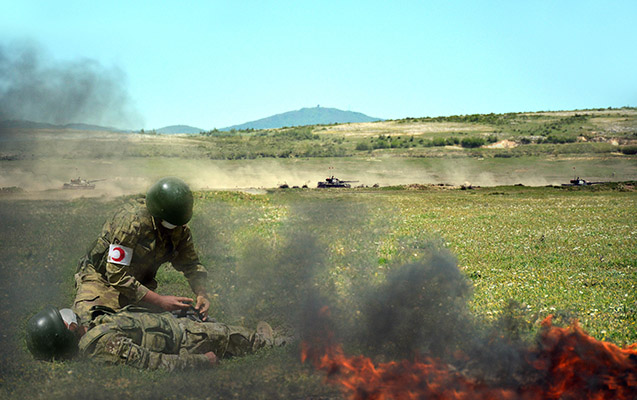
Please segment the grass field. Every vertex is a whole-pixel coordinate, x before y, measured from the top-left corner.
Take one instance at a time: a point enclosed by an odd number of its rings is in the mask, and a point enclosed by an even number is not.
[[[224,191],[197,191],[192,227],[199,254],[210,272],[213,317],[225,322],[250,326],[264,318],[283,333],[296,334],[301,303],[310,290],[317,290],[328,299],[347,349],[353,353],[366,349],[357,339],[365,320],[366,304],[389,274],[407,264],[425,262],[433,254],[453,253],[456,266],[473,290],[460,300],[481,327],[503,327],[504,333],[531,341],[543,318],[554,313],[559,323],[568,324],[573,317],[594,337],[623,346],[637,342],[637,198],[633,182],[576,188],[501,186],[464,190],[414,185],[410,186],[337,190],[271,190],[261,195]],[[99,230],[102,222],[127,197],[63,200],[22,200],[0,197],[1,240],[0,257],[0,281],[3,307],[0,311],[0,397],[5,398],[269,398],[340,398],[339,389],[325,384],[323,375],[300,362],[298,343],[223,363],[214,370],[172,373],[139,371],[119,366],[103,366],[84,361],[47,363],[34,361],[25,349],[23,332],[26,318],[46,304],[68,306],[73,298],[72,278],[77,260]],[[187,283],[178,272],[163,266],[159,275],[160,293],[189,294]]]
[[[637,109],[625,109],[474,115],[238,132],[214,132],[193,136],[169,136],[67,131],[19,131],[0,137],[0,360],[0,398],[148,398],[322,399],[341,398],[340,390],[324,382],[324,375],[300,361],[300,342],[222,363],[214,370],[171,373],[139,371],[123,366],[104,366],[81,360],[50,363],[34,361],[24,346],[26,319],[47,304],[69,306],[74,296],[73,277],[76,264],[107,218],[122,203],[143,192],[157,177],[179,175],[195,189],[195,215],[190,223],[200,257],[209,270],[213,317],[223,322],[253,326],[263,318],[283,334],[300,337],[308,328],[308,299],[319,299],[330,306],[335,333],[349,354],[368,354],[378,361],[396,360],[411,352],[468,353],[476,338],[501,338],[525,345],[533,344],[541,321],[550,314],[558,324],[567,325],[575,319],[595,338],[623,346],[637,342]],[[186,279],[167,265],[159,270],[160,293],[191,295]],[[317,190],[315,184],[331,175],[356,182],[351,190]],[[62,191],[63,183],[78,177],[101,180],[93,191]],[[415,270],[425,270],[429,279],[406,290],[391,283]],[[395,307],[389,314],[400,329],[388,333],[373,323],[383,305]],[[560,187],[576,176],[606,184],[581,187]],[[274,189],[285,183],[310,189]],[[505,368],[497,356],[491,362]]]

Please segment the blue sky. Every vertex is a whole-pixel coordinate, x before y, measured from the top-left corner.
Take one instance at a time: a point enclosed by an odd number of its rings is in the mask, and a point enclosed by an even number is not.
[[[33,42],[42,48],[54,62],[92,59],[107,69],[121,69],[131,101],[141,117],[132,128],[156,128],[176,124],[186,124],[205,129],[219,128],[305,107],[321,106],[361,112],[374,117],[391,119],[460,114],[637,106],[637,1],[346,1],[74,1],[0,1],[0,43]]]

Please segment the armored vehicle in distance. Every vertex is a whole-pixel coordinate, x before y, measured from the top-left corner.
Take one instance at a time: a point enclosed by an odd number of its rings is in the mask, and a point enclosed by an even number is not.
[[[63,184],[63,189],[95,189],[95,186],[94,182],[102,181],[106,179],[88,180],[83,179],[79,177],[75,179],[71,179],[70,182],[68,182]]]
[[[351,187],[350,183],[357,182],[359,181],[347,181],[341,180],[332,176],[327,178],[323,181],[318,182],[318,188],[351,188]]]
[[[570,184],[562,184],[562,186],[586,186],[604,183],[605,182],[593,182],[587,181],[578,177],[577,178],[570,180]]]

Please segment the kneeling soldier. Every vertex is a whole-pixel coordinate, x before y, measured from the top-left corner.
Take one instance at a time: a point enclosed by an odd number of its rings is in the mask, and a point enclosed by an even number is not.
[[[248,354],[261,348],[275,345],[272,328],[265,322],[259,322],[256,332],[245,328],[213,322],[198,322],[185,318],[177,318],[169,312],[154,313],[137,306],[128,306],[117,312],[104,307],[96,307],[91,311],[91,320],[84,324],[71,309],[59,309],[49,306],[29,319],[27,326],[27,347],[36,358],[46,360],[71,358],[79,354],[85,357],[108,363],[121,363],[143,369],[163,369],[170,370],[202,367],[215,365],[219,359]],[[285,344],[281,341],[277,344]]]
[[[170,262],[173,267],[184,274],[196,296],[196,309],[206,318],[211,304],[206,293],[207,271],[200,262],[194,246],[191,232],[187,224],[192,217],[193,205],[193,196],[186,182],[174,177],[167,177],[159,180],[149,189],[145,198],[136,199],[126,204],[105,223],[100,234],[80,261],[75,277],[77,293],[72,310],[85,320],[89,319],[89,310],[94,306],[106,306],[116,310],[132,304],[143,305],[166,311],[188,308],[188,298],[178,296],[160,295],[155,291],[158,285],[155,279],[158,268],[165,262]]]

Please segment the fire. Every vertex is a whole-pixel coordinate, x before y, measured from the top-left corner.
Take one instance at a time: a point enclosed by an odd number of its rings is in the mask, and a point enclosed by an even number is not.
[[[376,364],[369,358],[362,355],[351,357],[345,355],[340,345],[334,344],[331,335],[327,335],[325,342],[313,341],[303,343],[302,362],[310,360],[316,368],[326,372],[328,382],[340,385],[345,395],[351,399],[372,399],[376,400],[391,399],[516,399],[529,400],[554,399],[637,399],[637,343],[623,349],[613,344],[596,340],[588,335],[575,323],[567,328],[553,327],[549,316],[544,322],[537,346],[526,350],[523,355],[538,373],[539,377],[529,384],[514,388],[494,387],[461,374],[438,359],[428,358],[412,361],[404,360]]]

